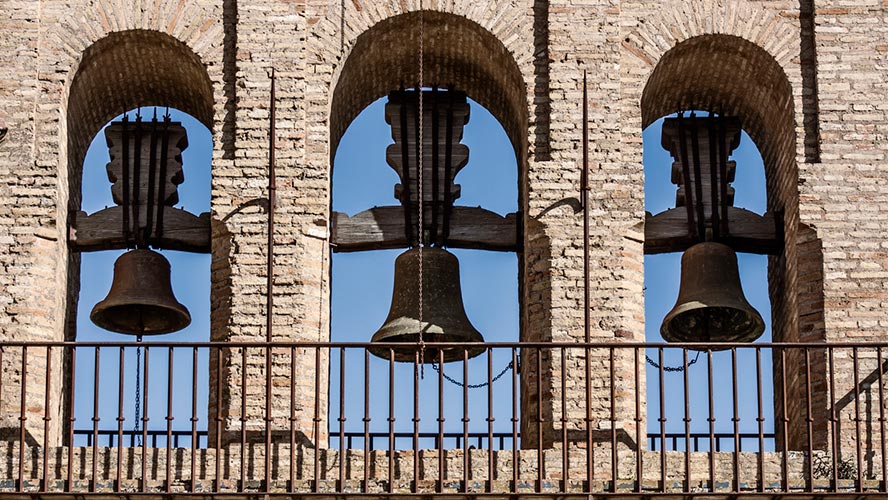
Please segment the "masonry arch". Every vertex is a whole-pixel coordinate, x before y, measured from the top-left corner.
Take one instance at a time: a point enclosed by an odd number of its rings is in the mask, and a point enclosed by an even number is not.
[[[133,29],[109,34],[86,49],[71,84],[67,105],[69,183],[72,208],[79,206],[81,166],[91,139],[106,122],[130,109],[151,106],[166,106],[178,109],[196,118],[209,129],[213,129],[213,85],[201,60],[186,44],[167,34],[152,30]]]
[[[518,170],[517,203],[520,212],[525,205],[525,177],[528,143],[528,110],[523,77],[514,56],[499,38],[474,21],[458,15],[435,11],[405,13],[382,20],[358,36],[338,73],[334,78],[329,117],[331,166],[343,135],[357,115],[378,99],[399,88],[414,88],[418,82],[419,35],[423,33],[423,85],[459,90],[488,111],[504,129],[514,151]],[[522,267],[521,245],[518,241],[519,273],[519,297],[521,297]]]
[[[800,272],[799,267],[812,258],[811,236],[799,226],[798,202],[797,132],[793,88],[782,66],[774,56],[757,44],[737,36],[721,34],[703,34],[681,41],[662,55],[648,78],[641,97],[642,126],[646,127],[659,118],[681,110],[704,109],[739,118],[743,130],[748,133],[761,155],[764,165],[767,212],[775,216],[776,232],[780,239],[779,250],[768,258],[768,285],[772,308],[772,333],[774,341],[783,342],[822,340],[822,325],[808,309],[818,301],[810,299],[811,291],[817,287],[822,298],[822,278],[811,272]],[[804,369],[800,361],[790,356],[787,362],[786,398],[794,402],[804,401],[804,378],[792,372]],[[801,429],[789,429],[790,447],[801,446]],[[775,360],[775,391],[783,385],[776,375],[782,369]],[[803,412],[800,407],[789,405],[787,412]],[[822,377],[821,366],[815,368],[812,377]],[[824,429],[814,429],[822,437]]]
[[[110,33],[85,49],[71,83],[65,109],[66,117],[67,177],[68,219],[81,208],[83,162],[92,139],[109,120],[134,108],[152,106],[161,106],[175,108],[194,117],[211,131],[213,130],[213,86],[206,69],[198,56],[184,43],[170,35],[158,31],[135,29]],[[80,286],[79,271],[80,267],[79,256],[75,251],[69,254],[67,321],[66,338],[73,339],[76,333],[77,290]]]
[[[512,54],[497,37],[475,22],[458,15],[434,11],[406,13],[383,20],[358,36],[335,81],[330,110],[330,154],[332,159],[343,133],[354,118],[373,101],[400,87],[412,87],[419,81],[418,54],[421,14],[424,27],[424,84],[455,88],[465,92],[494,115],[503,126],[515,149],[519,167],[522,171],[526,158],[528,120],[526,94],[520,70]]]
[[[510,193],[514,204],[508,211],[520,211],[524,201],[523,176],[527,159],[528,111],[523,78],[513,55],[496,36],[478,24],[464,17],[443,12],[426,11],[402,14],[379,22],[358,36],[334,80],[329,115],[330,139],[330,162],[335,173],[342,165],[332,165],[337,152],[348,143],[349,138],[342,139],[349,125],[362,123],[355,118],[366,110],[381,109],[379,99],[401,89],[416,98],[415,89],[419,81],[419,36],[423,34],[423,87],[431,99],[466,101],[471,108],[465,139],[459,147],[466,144],[475,120],[481,123],[481,114],[494,117],[487,123],[494,128],[502,127],[498,134],[505,132],[506,155],[501,155],[501,164],[517,170]],[[518,310],[521,304],[522,256],[519,242],[514,240],[510,249],[500,248],[512,253],[510,265],[514,266],[517,253],[517,268],[511,273],[512,292],[517,284]],[[495,216],[512,225],[517,239],[521,222],[515,214],[499,214]],[[477,249],[491,250],[483,245],[457,245],[448,240],[443,246],[473,252]],[[341,180],[332,186],[334,200],[340,195],[343,184]],[[471,167],[474,148],[469,153],[468,175],[480,167]],[[389,194],[392,186],[386,185],[383,198],[397,204]],[[384,279],[390,279],[391,264],[385,263]],[[380,141],[392,141],[391,132],[386,130]],[[470,186],[463,184],[463,194],[470,190]],[[467,297],[466,286],[463,281],[463,295]],[[468,256],[464,254],[458,257],[463,262]],[[494,364],[505,364],[498,357]],[[343,252],[343,246],[338,246],[335,251]],[[362,340],[369,340],[370,330]],[[380,127],[389,128],[379,120]],[[332,216],[339,221],[340,213]],[[517,334],[508,340],[518,340]],[[402,102],[394,98],[391,103]],[[489,208],[482,202],[481,208]]]
[[[764,162],[768,210],[782,214],[784,235],[783,253],[770,259],[769,272],[771,279],[770,292],[774,306],[775,339],[792,340],[798,330],[797,300],[793,295],[796,285],[796,244],[798,220],[798,170],[795,157],[796,141],[792,88],[781,67],[769,53],[751,42],[732,35],[701,35],[681,42],[663,55],[648,80],[641,98],[642,126],[646,127],[660,117],[682,109],[708,109],[739,118],[743,127],[757,146]]]

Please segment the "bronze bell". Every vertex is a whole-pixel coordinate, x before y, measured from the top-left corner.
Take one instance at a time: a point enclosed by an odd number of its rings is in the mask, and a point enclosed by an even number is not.
[[[111,288],[106,298],[94,306],[89,318],[98,326],[114,332],[137,335],[150,335],[170,333],[183,329],[191,323],[191,317],[185,306],[178,302],[173,293],[170,278],[170,265],[166,258],[154,251],[146,249],[136,249],[125,253],[116,260]]]
[[[747,301],[741,288],[736,253],[729,247],[721,243],[706,242],[697,244],[686,250],[682,257],[680,289],[676,304],[663,320],[660,330],[662,338],[669,342],[752,342],[762,334],[765,325],[761,316]]]
[[[408,344],[403,348],[394,349],[395,361],[414,362],[420,335],[425,342],[450,342],[454,343],[483,342],[483,337],[470,322],[465,312],[462,300],[459,273],[459,264],[457,258],[446,250],[434,247],[424,247],[422,251],[423,261],[423,321],[421,329],[419,322],[419,248],[413,248],[399,255],[395,261],[394,286],[391,307],[386,321],[372,337],[371,342],[396,342]],[[479,346],[466,349],[456,346],[452,348],[440,348],[445,362],[463,359],[464,349],[470,358],[482,353],[484,348]],[[439,362],[439,348],[426,348],[424,355],[424,362]],[[370,352],[384,359],[389,359],[389,348],[371,348]]]

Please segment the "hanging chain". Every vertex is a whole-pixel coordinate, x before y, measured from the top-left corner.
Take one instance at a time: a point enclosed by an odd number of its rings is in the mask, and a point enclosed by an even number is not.
[[[138,446],[142,446],[142,440],[139,434],[140,430],[141,390],[141,345],[137,346],[136,359],[135,398],[134,421],[135,422],[133,432],[138,440]],[[137,338],[137,342],[141,343],[142,337],[140,334]]]
[[[496,382],[512,369],[515,364],[510,360],[509,363],[505,366],[501,372],[500,372],[488,382],[476,384],[467,384],[456,380],[444,373],[437,363],[433,363],[432,367],[435,371],[440,373],[442,377],[453,384],[461,387],[465,387],[469,389],[475,389],[485,387]],[[520,372],[520,359],[518,365]]]
[[[689,362],[686,366],[662,367],[662,370],[666,372],[681,372],[685,370],[689,367],[697,362],[701,351],[697,351],[695,358]],[[649,364],[655,368],[660,369],[661,366],[646,355],[646,359]]]
[[[424,366],[425,345],[423,327],[423,316],[424,302],[423,297],[424,263],[423,259],[424,221],[423,190],[424,178],[423,174],[424,168],[424,149],[423,145],[424,137],[424,111],[422,90],[424,74],[424,29],[423,6],[422,0],[419,2],[419,59],[418,63],[419,79],[417,88],[419,121],[418,138],[418,150],[419,154],[418,167],[418,232],[419,242],[418,262],[419,296],[418,300],[419,306],[418,318],[419,322],[420,366]]]

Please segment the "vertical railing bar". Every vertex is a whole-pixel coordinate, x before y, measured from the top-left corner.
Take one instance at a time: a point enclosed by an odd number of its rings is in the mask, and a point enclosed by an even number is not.
[[[761,359],[761,347],[755,347],[756,359],[756,373],[757,395],[757,412],[758,440],[758,453],[757,457],[758,477],[758,492],[764,492],[764,427],[763,406],[763,393]]]
[[[713,369],[712,363],[713,361],[712,350],[707,348],[708,396],[708,406],[709,414],[708,418],[709,426],[709,449],[708,453],[709,463],[709,488],[710,492],[715,492],[715,452],[714,450],[716,446],[714,433],[715,429],[714,404]],[[694,132],[696,135],[696,127]]]
[[[264,417],[265,423],[264,462],[263,466],[264,474],[263,483],[265,492],[271,491],[271,457],[270,457],[272,437],[272,422],[271,401],[273,397],[273,387],[272,383],[273,369],[271,344],[271,335],[269,334],[268,343],[265,347],[265,413]],[[271,314],[269,310],[268,317],[268,321],[271,322]]]
[[[854,404],[855,437],[857,466],[856,489],[858,492],[862,492],[862,474],[863,462],[861,442],[861,422],[859,405],[860,395],[859,368],[859,353],[857,347],[852,347],[853,361],[854,393],[855,397]]]
[[[195,492],[197,478],[196,455],[196,451],[199,446],[199,439],[197,433],[197,424],[199,420],[197,410],[198,365],[199,357],[199,352],[198,347],[194,347],[192,354],[192,392],[191,396],[192,404],[190,421],[191,421],[190,471],[191,489]]]
[[[789,421],[788,414],[786,410],[788,404],[786,378],[786,349],[783,347],[777,347],[780,351],[781,369],[781,383],[782,395],[781,408],[783,409],[782,428],[783,439],[782,440],[783,447],[782,454],[782,488],[784,492],[788,491],[789,486],[788,467],[788,455],[789,451],[788,438],[788,425]]]
[[[635,491],[641,493],[643,482],[643,444],[642,426],[643,420],[641,414],[640,374],[640,348],[636,347],[632,349],[634,354],[635,400],[636,444],[636,480]],[[588,453],[593,452],[590,446]]]
[[[369,463],[369,454],[370,438],[369,434],[370,414],[370,404],[369,399],[370,393],[369,376],[370,378],[369,359],[370,352],[365,347],[364,354],[364,414],[363,418],[364,428],[363,451],[363,462],[365,465]],[[364,466],[363,469],[364,474],[362,488],[362,493],[367,493],[369,485],[369,467]]]
[[[737,348],[731,348],[732,372],[732,387],[733,409],[733,417],[732,417],[734,437],[733,466],[734,483],[732,489],[733,492],[738,492],[740,489],[741,478],[740,478],[739,455],[741,445],[739,433],[739,408],[738,389],[737,366]],[[717,210],[713,207],[713,216]]]
[[[123,450],[123,425],[125,420],[124,413],[124,379],[125,357],[125,347],[121,346],[119,350],[118,383],[118,397],[117,434],[118,438],[117,447],[117,458],[115,491],[120,492],[122,489],[122,472]]]
[[[511,352],[512,356],[512,382],[511,407],[512,443],[512,484],[510,490],[513,493],[517,492],[519,477],[519,467],[518,418],[517,394],[518,380],[518,361],[517,350],[513,347]],[[590,478],[590,486],[591,484],[591,476]]]
[[[74,393],[76,369],[76,346],[71,345],[70,348],[70,361],[68,378],[70,381],[70,385],[68,389],[68,420],[69,424],[68,433],[67,475],[66,486],[66,492],[73,492],[74,436],[74,430],[76,418],[74,411],[75,406],[74,401],[75,391]],[[2,366],[2,357],[4,350],[0,348],[0,366]],[[2,387],[0,387],[0,394],[2,394]],[[2,377],[0,377],[0,383],[2,383]]]
[[[418,490],[419,476],[419,421],[420,423],[419,411],[420,357],[420,353],[418,349],[414,354],[413,366],[414,370],[413,377],[413,426],[412,447],[414,460],[413,461],[413,481],[411,487],[411,492],[415,494]]]
[[[568,441],[567,418],[567,398],[566,394],[567,390],[566,383],[566,351],[565,347],[560,347],[560,377],[561,399],[562,456],[562,485],[561,492],[567,492],[569,481],[569,454]]]
[[[240,437],[240,451],[239,455],[240,465],[240,484],[237,490],[243,491],[246,484],[246,445],[247,441],[246,437],[246,425],[247,419],[246,415],[247,409],[247,373],[248,369],[247,352],[247,347],[241,347],[241,388]]]
[[[388,451],[387,455],[388,459],[388,486],[387,484],[388,493],[394,493],[394,452],[395,448],[394,427],[395,420],[394,413],[394,378],[395,380],[394,359],[395,354],[393,348],[389,348],[389,354],[388,358],[389,370],[388,407]]]
[[[537,408],[537,458],[538,462],[537,473],[537,479],[535,487],[535,491],[539,494],[542,490],[542,483],[545,476],[544,466],[543,445],[543,424],[542,401],[542,356],[541,347],[536,347],[536,390],[537,396],[536,400]]]
[[[665,493],[667,481],[666,456],[666,424],[665,393],[664,348],[658,347],[658,379],[659,401],[659,416],[658,420],[660,425],[660,442],[661,446],[660,455],[660,491]]]
[[[488,482],[486,490],[489,493],[493,491],[493,481],[495,480],[496,472],[493,444],[493,428],[495,419],[493,411],[493,392],[492,369],[493,363],[492,359],[493,355],[493,348],[487,348],[487,393],[488,399],[487,403],[488,411],[488,415],[487,419],[488,425]],[[483,449],[480,443],[480,436],[478,449]]]
[[[617,440],[616,417],[616,399],[615,382],[616,378],[615,367],[615,351],[614,347],[610,347],[609,352],[609,389],[610,407],[611,447],[612,455],[611,466],[612,492],[617,492],[618,470],[618,455]]]
[[[463,415],[462,419],[463,427],[463,478],[461,488],[462,492],[468,492],[469,470],[469,443],[468,428],[469,424],[468,407],[468,350],[463,347],[463,382],[462,386],[463,392]]]
[[[840,452],[840,440],[836,409],[835,388],[834,351],[834,347],[828,346],[828,356],[830,385],[829,389],[830,395],[830,415],[831,427],[832,449],[831,457],[832,465],[832,489],[838,489],[838,455]]]
[[[149,348],[146,344],[144,348],[143,371],[143,386],[142,395],[143,399],[142,410],[142,435],[141,458],[141,471],[140,492],[144,493],[147,489],[147,445],[148,421],[149,423],[148,411],[149,393],[148,395],[149,367]]]
[[[882,346],[877,346],[877,366],[879,386],[879,423],[881,440],[882,476],[882,492],[888,492],[888,456],[886,456],[886,439],[887,441],[885,424],[886,420],[885,413],[885,397],[883,371],[883,357]]]
[[[807,467],[806,487],[809,492],[813,492],[813,452],[814,448],[813,443],[813,409],[812,400],[810,358],[810,348],[804,347],[805,370],[806,402],[807,441],[807,450],[808,454]]]
[[[92,459],[92,480],[90,486],[90,492],[97,492],[98,474],[98,460],[97,456],[99,415],[99,402],[100,354],[101,348],[97,346],[94,350],[94,370],[93,375],[94,379],[93,390],[93,413],[92,418],[93,426]],[[23,379],[22,390],[22,411],[24,417],[24,403],[25,389],[24,378],[26,373],[24,361],[27,345],[23,349],[23,366],[22,375]],[[24,443],[24,438],[21,443],[23,449]],[[23,455],[21,455],[19,460],[23,460]],[[23,432],[22,438],[25,436]]]
[[[314,374],[315,372],[314,389],[314,406],[313,425],[314,447],[314,479],[312,485],[312,490],[315,494],[319,491],[320,475],[320,453],[321,449],[320,444],[321,440],[320,435],[320,424],[321,420],[320,416],[321,364],[321,347],[315,347]]]
[[[585,421],[586,433],[586,478],[587,480],[586,491],[591,494],[594,475],[594,445],[592,429],[592,406],[591,363],[590,357],[592,353],[587,339],[584,347],[585,355]]]
[[[346,349],[340,346],[339,397],[339,415],[338,419],[339,425],[339,476],[338,491],[341,492],[345,490],[345,473],[346,451],[344,447],[344,438],[346,417],[344,409],[345,401],[345,391],[346,387],[345,380]]]
[[[685,448],[684,455],[685,477],[684,492],[689,492],[691,483],[691,465],[690,460],[691,446],[690,431],[691,417],[690,415],[689,380],[688,368],[689,364],[687,347],[682,349],[683,359],[683,368],[682,372],[683,384],[684,412]]]
[[[216,364],[216,411],[215,420],[216,424],[215,433],[215,457],[214,466],[215,470],[214,475],[215,482],[214,486],[215,492],[221,492],[222,439],[222,404],[221,400],[222,394],[222,365],[223,361],[222,348],[215,348],[217,361]]]
[[[444,413],[444,380],[443,375],[444,357],[444,353],[443,349],[437,349],[438,359],[438,365],[440,369],[438,371],[438,441],[437,445],[438,451],[438,471],[439,475],[435,490],[439,493],[443,492],[446,467],[444,447],[444,424],[445,420]]]
[[[289,480],[288,489],[290,493],[295,492],[296,468],[296,456],[295,452],[296,442],[296,433],[295,429],[296,415],[295,411],[296,401],[296,357],[297,351],[295,346],[290,346],[290,398],[289,407],[290,411],[289,420],[289,432],[290,436],[289,451]]]
[[[43,442],[42,465],[42,477],[41,490],[45,492],[49,490],[49,466],[48,462],[49,448],[49,429],[51,418],[50,413],[51,399],[52,346],[46,346],[46,361],[45,384],[44,392],[45,396],[44,407],[44,431]]]
[[[166,435],[166,464],[165,477],[166,481],[165,490],[169,493],[172,487],[172,471],[171,467],[172,463],[172,422],[174,418],[172,413],[173,409],[173,377],[174,355],[174,349],[171,345],[168,349],[168,368],[167,375],[168,379],[167,394],[167,414],[166,418],[167,422]]]

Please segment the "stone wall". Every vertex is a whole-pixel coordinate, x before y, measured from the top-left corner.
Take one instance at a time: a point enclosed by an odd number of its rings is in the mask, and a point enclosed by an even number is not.
[[[223,461],[216,477],[217,449],[159,449],[89,447],[52,449],[47,457],[45,477],[43,452],[35,448],[25,450],[22,489],[28,492],[113,493],[201,493],[208,496],[217,491],[229,495],[240,492],[250,494],[295,492],[348,493],[383,495],[389,492],[431,494],[439,491],[446,494],[467,493],[573,494],[616,491],[623,498],[632,499],[659,492],[680,494],[685,489],[698,495],[712,489],[716,495],[762,491],[778,495],[780,491],[798,495],[810,490],[814,498],[823,491],[857,492],[856,477],[841,475],[836,486],[831,486],[829,472],[817,464],[831,463],[832,457],[824,452],[816,455],[814,479],[808,482],[810,464],[803,453],[748,453],[721,453],[641,452],[621,451],[618,456],[614,483],[610,449],[597,448],[594,455],[591,482],[587,476],[585,449],[570,448],[566,472],[563,450],[550,449],[539,456],[536,450],[494,451],[492,457],[487,450],[427,450],[394,452],[351,450],[321,450],[317,457],[311,448],[274,445],[268,455],[272,468],[267,490],[265,486],[266,451],[263,445],[250,445],[242,459],[240,446],[225,447],[219,453]],[[0,441],[0,452],[13,459],[0,462],[0,477],[15,478],[19,475],[19,448]],[[871,468],[860,480],[861,492],[879,496],[880,455],[866,461]],[[14,493],[18,485],[13,481],[0,481],[0,493]]]
[[[424,5],[425,83],[453,84],[490,109],[503,124],[518,154],[523,235],[520,278],[523,341],[583,341],[582,219],[576,201],[579,193],[583,72],[588,74],[590,110],[592,341],[640,341],[644,337],[642,128],[679,107],[709,107],[739,116],[765,160],[769,209],[782,215],[785,248],[771,260],[769,275],[775,340],[885,341],[888,271],[885,164],[886,140],[886,9],[876,0],[845,2],[707,0],[655,2],[600,0],[502,0],[491,2],[428,0]],[[274,340],[329,340],[329,233],[331,162],[341,133],[364,106],[397,85],[419,80],[413,52],[418,42],[419,1],[252,1],[168,0],[112,3],[86,0],[7,1],[0,24],[0,107],[10,132],[0,146],[0,266],[0,340],[57,340],[76,338],[72,320],[79,288],[79,260],[66,248],[68,215],[79,208],[80,168],[85,146],[105,120],[139,105],[173,105],[199,118],[214,132],[212,215],[213,219],[212,340],[233,342],[265,340],[266,217],[261,208],[267,184],[270,71],[277,75],[277,203]],[[796,357],[776,369],[775,387],[787,387],[790,448],[805,447],[808,385],[817,388],[812,410],[823,416],[831,403],[823,390],[832,385],[842,412],[868,411],[865,422],[876,422],[880,401],[871,377],[884,371],[875,358],[834,359],[839,377],[828,381],[825,358],[816,356],[810,367]],[[606,353],[588,360],[579,355],[526,360],[540,372],[522,372],[522,420],[527,427],[537,413],[553,425],[540,434],[547,447],[560,435],[561,389],[570,407],[585,396],[585,364],[593,366],[595,390],[609,390],[611,359]],[[243,385],[244,357],[235,355],[212,361],[210,415],[219,412],[226,430],[265,429],[264,356],[256,352],[245,359],[252,377]],[[322,375],[290,379],[289,363],[272,358],[274,398],[286,398],[296,386],[297,425],[307,440],[324,446],[327,412],[325,390],[328,359],[297,350],[298,364],[315,367]],[[20,358],[4,356],[0,420],[13,423],[19,416],[11,388],[21,381]],[[632,394],[614,386],[616,425],[632,436],[637,425]],[[45,381],[27,380],[30,413],[44,414]],[[615,381],[634,379],[635,359],[614,357]],[[611,406],[594,408],[590,427],[608,431]],[[28,419],[30,437],[42,441],[43,420]],[[275,407],[270,425],[288,426],[290,415]],[[55,389],[63,387],[62,362],[50,372]],[[57,416],[64,402],[51,392],[49,413]],[[826,428],[817,428],[816,448],[827,446]],[[57,442],[62,418],[54,418],[50,437]],[[564,364],[570,383],[556,385]],[[841,449],[853,449],[858,442],[852,437]]]

